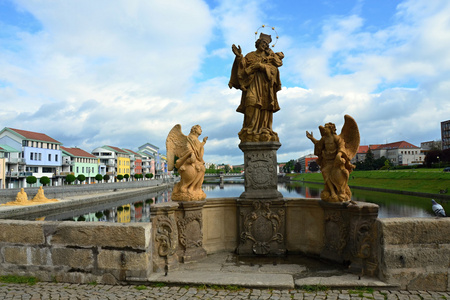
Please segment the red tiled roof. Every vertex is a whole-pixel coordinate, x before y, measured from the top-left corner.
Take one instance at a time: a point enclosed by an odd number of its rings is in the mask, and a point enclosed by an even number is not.
[[[46,135],[46,134],[34,132],[23,130],[16,129],[12,128],[7,128],[22,136],[26,139],[28,140],[32,140],[50,142],[60,144],[62,144],[60,142]]]
[[[361,146],[359,146],[357,153],[362,153],[360,154],[364,153],[367,153],[368,149],[369,151],[369,146],[365,145]]]
[[[123,149],[116,147],[107,145],[109,146],[106,147],[108,147],[119,153],[122,153],[127,154]]]
[[[141,155],[129,149],[124,148],[124,150],[125,150],[132,153],[133,154],[137,156],[141,156]]]
[[[380,148],[385,149],[418,149],[419,147],[413,145],[405,141],[400,141],[398,142],[390,143],[382,145],[380,145]]]
[[[61,149],[73,155],[74,156],[78,157],[93,158],[97,158],[97,157],[79,148],[70,148],[61,146]]]
[[[369,147],[371,150],[375,150],[381,147],[382,146],[384,146],[379,144],[375,144],[373,145],[369,145]]]

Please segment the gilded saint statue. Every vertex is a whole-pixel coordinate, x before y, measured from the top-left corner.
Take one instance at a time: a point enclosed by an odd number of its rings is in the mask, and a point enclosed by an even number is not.
[[[251,52],[243,56],[240,46],[232,45],[232,50],[235,55],[235,59],[233,64],[229,83],[229,87],[242,90],[241,102],[236,111],[244,114],[244,119],[242,128],[239,134],[240,142],[252,142],[279,141],[278,134],[272,130],[273,113],[280,110],[277,98],[277,92],[282,89],[278,67],[282,66],[282,60],[285,55],[281,52],[274,53],[269,46],[272,41],[271,36],[263,33],[261,33],[259,38],[255,42],[256,51]]]
[[[205,172],[205,163],[203,159],[204,150],[204,146],[208,138],[204,137],[201,143],[198,138],[203,133],[200,125],[193,126],[188,136],[184,135],[181,130],[181,125],[178,124],[173,127],[168,136],[166,142],[168,165],[168,170],[171,171],[176,167],[179,172],[181,179],[174,187],[172,194],[172,200],[183,201],[200,201],[205,199],[206,195],[202,189],[202,185]]]
[[[345,122],[341,131],[340,135],[336,135],[336,126],[332,123],[328,123],[323,126],[319,126],[321,136],[320,140],[315,139],[312,133],[306,132],[306,136],[314,143],[314,154],[318,156],[317,162],[320,166],[324,182],[324,189],[321,193],[321,199],[328,202],[346,202],[351,201],[351,191],[348,185],[349,175],[355,167],[350,161],[356,155],[360,141],[360,137],[358,127],[354,119],[348,115],[344,115]]]

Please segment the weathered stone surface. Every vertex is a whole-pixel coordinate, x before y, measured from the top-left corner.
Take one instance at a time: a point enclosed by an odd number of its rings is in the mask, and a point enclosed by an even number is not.
[[[387,218],[387,219],[378,219],[380,229],[383,233],[383,243],[393,245],[424,244],[450,244],[450,218]]]
[[[54,266],[67,266],[71,268],[80,269],[89,269],[93,268],[93,255],[92,250],[88,249],[82,249],[60,248],[53,248],[51,252],[52,252],[52,258]]]
[[[140,253],[126,251],[106,250],[101,250],[98,255],[98,268],[101,269],[131,270],[144,270],[151,269],[151,258],[148,253],[144,252]]]
[[[237,246],[237,222],[236,199],[226,198],[219,199],[207,199],[206,203],[203,209],[203,248],[209,253],[214,253],[220,251],[227,250],[234,251]]]
[[[31,262],[34,265],[40,265],[38,266],[45,265],[52,265],[52,261],[51,252],[49,248],[30,248]]]
[[[450,263],[450,245],[426,244],[419,244],[414,247],[385,245],[384,250],[384,257],[383,264],[389,268],[421,268],[419,267],[435,268],[448,267]]]
[[[7,243],[30,244],[43,244],[45,241],[44,237],[43,230],[42,222],[37,222],[9,220],[0,220],[0,243]]]
[[[27,248],[25,247],[4,247],[4,259],[6,263],[14,264],[19,265],[26,265],[28,264],[27,255]]]
[[[130,247],[134,249],[141,249],[143,250],[149,247],[150,243],[151,223],[118,224],[112,223],[99,225],[98,223],[85,223],[81,224],[73,222],[60,222],[57,226],[53,235],[49,242],[53,245],[69,245],[85,247],[94,247],[98,246],[103,247]]]
[[[321,199],[303,199],[295,198],[293,199],[287,199],[286,222],[286,247],[289,252],[297,252],[306,253],[312,255],[319,255],[324,246],[324,214],[323,210],[318,204]]]

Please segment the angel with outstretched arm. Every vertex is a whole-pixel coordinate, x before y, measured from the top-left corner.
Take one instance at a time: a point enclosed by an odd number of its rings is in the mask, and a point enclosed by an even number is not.
[[[201,127],[198,125],[193,126],[188,136],[184,135],[181,130],[181,125],[178,124],[173,127],[168,136],[166,142],[168,165],[168,170],[172,171],[175,166],[180,173],[181,179],[175,186],[172,195],[172,200],[189,201],[197,201],[205,199],[206,195],[201,188],[203,181],[205,170],[203,157],[204,151],[204,146],[207,140],[206,136],[201,143],[198,139],[202,132]],[[179,159],[175,162],[176,157]]]

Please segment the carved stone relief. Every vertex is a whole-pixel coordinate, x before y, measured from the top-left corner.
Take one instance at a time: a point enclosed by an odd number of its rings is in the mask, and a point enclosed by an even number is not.
[[[271,207],[271,201],[253,201],[253,206],[251,211],[241,210],[240,214],[243,221],[240,236],[240,242],[241,250],[244,249],[246,244],[250,242],[250,247],[253,254],[261,255],[272,254],[280,254],[285,251],[284,248],[284,231],[285,211],[284,207],[278,207],[277,211],[274,211]]]

